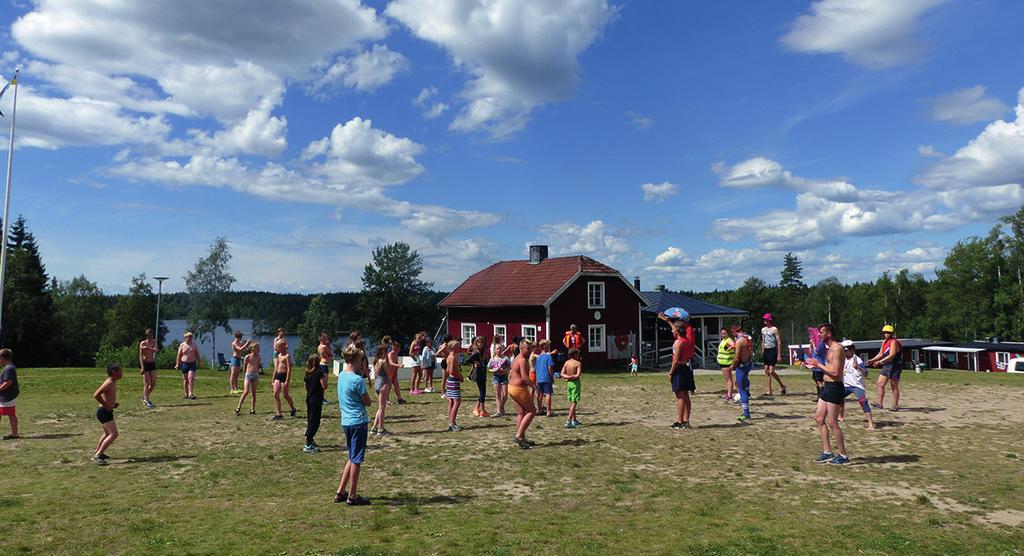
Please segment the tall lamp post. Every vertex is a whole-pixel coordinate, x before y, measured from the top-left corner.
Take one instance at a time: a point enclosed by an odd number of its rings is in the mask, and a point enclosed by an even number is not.
[[[160,319],[160,308],[162,292],[162,283],[170,278],[163,276],[155,276],[152,278],[158,281],[158,299],[156,311],[156,325],[154,329],[155,338],[157,343],[157,349],[160,350],[160,331],[159,327]]]

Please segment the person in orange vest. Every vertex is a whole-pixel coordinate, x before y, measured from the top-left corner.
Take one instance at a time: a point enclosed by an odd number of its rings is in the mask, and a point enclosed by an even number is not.
[[[571,324],[569,330],[564,333],[563,344],[567,350],[571,349],[575,349],[579,350],[582,359],[583,347],[583,339],[582,335],[575,324]]]

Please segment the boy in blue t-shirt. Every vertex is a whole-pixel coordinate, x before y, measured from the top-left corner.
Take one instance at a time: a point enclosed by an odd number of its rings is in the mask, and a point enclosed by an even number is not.
[[[371,403],[363,377],[356,372],[355,367],[362,359],[363,351],[351,344],[343,350],[344,368],[339,377],[337,387],[339,408],[341,415],[341,423],[348,449],[348,460],[345,464],[334,502],[339,503],[343,501],[350,506],[370,505],[370,501],[366,498],[356,495],[361,465],[364,458],[367,438],[368,418],[366,409]],[[351,480],[351,491],[346,491],[346,486]]]
[[[554,351],[549,352],[549,342],[546,340],[540,340],[539,347],[541,353],[538,357],[535,364],[535,369],[537,380],[537,388],[538,394],[543,400],[542,404],[545,416],[552,417],[552,401],[553,387],[554,361],[551,353]]]

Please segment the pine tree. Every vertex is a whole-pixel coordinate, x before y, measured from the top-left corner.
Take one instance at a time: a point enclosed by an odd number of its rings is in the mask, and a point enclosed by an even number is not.
[[[338,330],[339,322],[338,314],[329,308],[326,297],[322,295],[316,295],[311,299],[308,307],[304,314],[302,322],[298,325],[299,344],[294,352],[298,361],[302,361],[304,357],[316,353],[319,342],[319,336],[321,332],[325,332],[333,338]]]
[[[59,332],[57,345],[62,352],[62,364],[73,366],[91,366],[96,353],[106,331],[105,315],[107,311],[107,302],[101,289],[83,275],[67,281],[52,280],[50,286],[54,299],[54,314]]]
[[[432,326],[439,313],[433,302],[430,290],[432,283],[422,281],[420,277],[423,267],[422,257],[405,242],[399,242],[374,249],[371,262],[365,266],[362,278],[363,289],[357,306],[363,316],[361,326],[366,336],[379,338],[384,335],[390,335],[406,344],[416,332]]]
[[[211,350],[211,362],[216,360],[215,332],[218,327],[230,333],[229,315],[226,294],[236,280],[229,270],[229,264],[232,257],[227,239],[219,236],[211,246],[207,256],[197,261],[193,269],[184,276],[186,287],[189,297],[188,325],[198,339],[210,333],[214,340]]]
[[[11,226],[8,241],[8,257],[4,287],[2,343],[14,350],[16,360],[20,365],[33,366],[52,364],[59,361],[60,356],[48,347],[56,331],[52,315],[52,299],[47,275],[33,234],[28,230],[25,218],[20,215]]]

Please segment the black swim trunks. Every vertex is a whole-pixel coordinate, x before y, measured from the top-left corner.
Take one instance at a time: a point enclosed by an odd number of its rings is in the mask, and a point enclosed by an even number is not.
[[[285,382],[287,378],[287,373],[275,373],[274,378],[275,381]]]
[[[903,369],[901,365],[886,364],[882,367],[880,371],[880,375],[887,377],[891,380],[897,381],[900,380],[901,374]]]
[[[694,392],[696,389],[693,370],[689,365],[679,365],[675,374],[671,376],[672,392],[682,392],[680,391]]]
[[[112,410],[108,410],[101,406],[97,409],[96,413],[96,417],[98,421],[102,424],[109,422],[114,420],[114,414]]]
[[[156,371],[156,365],[155,361],[146,361],[148,362],[143,362],[143,371],[146,372],[152,372]]]
[[[824,379],[824,371],[815,368],[812,372],[812,379],[816,382],[822,382]]]
[[[778,359],[778,348],[765,348],[763,354],[763,364],[766,366],[773,366],[777,365]]]
[[[838,404],[842,404],[846,396],[846,391],[843,383],[839,382],[825,382],[819,393],[819,398],[829,403]]]

